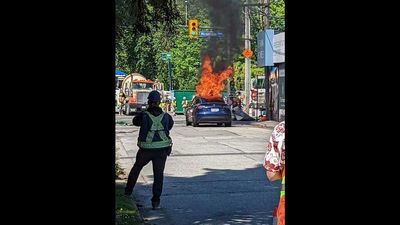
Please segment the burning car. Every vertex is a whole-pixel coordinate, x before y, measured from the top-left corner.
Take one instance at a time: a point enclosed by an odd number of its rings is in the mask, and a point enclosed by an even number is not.
[[[197,127],[199,123],[216,123],[221,126],[223,122],[227,127],[231,126],[231,122],[232,120],[230,107],[226,104],[221,95],[221,93],[224,89],[226,80],[233,74],[233,69],[231,66],[220,72],[214,72],[212,66],[211,60],[209,56],[204,56],[202,63],[202,70],[200,79],[198,84],[196,87],[196,95],[189,106],[186,111],[186,125],[194,124],[192,125]]]
[[[196,96],[193,100],[190,105],[186,110],[186,124],[187,126],[191,124],[195,127],[202,123],[217,123],[220,127],[223,123],[226,127],[230,127],[232,122],[232,117],[230,107],[224,102],[222,98],[218,99],[214,99],[208,100],[202,97]]]

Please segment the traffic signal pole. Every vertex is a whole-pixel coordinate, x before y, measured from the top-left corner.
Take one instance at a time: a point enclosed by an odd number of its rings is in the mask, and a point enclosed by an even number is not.
[[[168,72],[169,86],[169,90],[171,93],[172,87],[172,81],[171,72],[172,74],[171,67],[171,60],[172,59],[168,58]]]
[[[168,61],[167,66],[168,72],[167,70],[168,75],[169,91],[173,90],[172,89],[172,69],[171,58],[172,58],[170,53],[164,52],[162,53],[161,54],[161,59],[165,61],[166,60]]]

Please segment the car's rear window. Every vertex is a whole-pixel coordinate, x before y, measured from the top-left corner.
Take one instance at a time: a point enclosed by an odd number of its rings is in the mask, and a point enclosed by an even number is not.
[[[201,98],[201,103],[215,102],[224,103],[225,103],[223,99],[222,98],[216,99],[212,99],[208,100],[203,98]]]

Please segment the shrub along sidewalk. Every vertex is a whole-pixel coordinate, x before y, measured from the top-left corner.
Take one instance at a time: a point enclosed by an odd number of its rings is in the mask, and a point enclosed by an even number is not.
[[[115,196],[116,206],[115,204],[116,215],[115,222],[116,220],[116,225],[142,225],[144,224],[135,203],[133,199],[124,195],[124,189],[125,185],[124,183],[116,182],[115,191]]]

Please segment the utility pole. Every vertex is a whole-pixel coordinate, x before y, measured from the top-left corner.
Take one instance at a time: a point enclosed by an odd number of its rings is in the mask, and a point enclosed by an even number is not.
[[[188,0],[185,0],[184,3],[185,3],[185,7],[186,15],[185,13],[186,16],[186,20],[185,20],[187,24],[188,18]]]
[[[270,87],[269,79],[270,75],[270,70],[269,66],[265,66],[264,69],[265,67],[265,103],[266,115],[268,119],[268,120],[272,120],[272,116],[270,112],[270,97],[269,93]],[[269,17],[268,19],[269,13],[269,4],[270,0],[264,0],[265,5],[266,4],[264,20],[265,29],[263,30],[267,30],[269,27]]]
[[[231,87],[230,85],[231,77],[234,77],[234,70],[232,74],[232,75],[228,77],[227,81],[226,79],[227,85],[226,84],[227,88],[227,90],[228,98],[231,94]],[[231,61],[230,60],[230,41],[229,43],[230,38],[228,36],[227,39],[227,48],[226,46],[227,52],[227,60]],[[233,69],[233,65],[232,63],[232,67]]]
[[[251,75],[251,71],[250,62],[251,64],[250,58],[245,57],[245,103],[246,113],[249,113],[250,95],[250,89]],[[251,49],[250,34],[250,20],[249,7],[245,5],[245,48],[247,49]],[[246,0],[246,4],[248,4],[250,0]]]
[[[270,8],[269,4],[270,0],[263,0],[266,7],[265,8],[264,22],[264,28],[267,29],[269,28],[269,17],[268,19],[269,13],[269,8]]]

